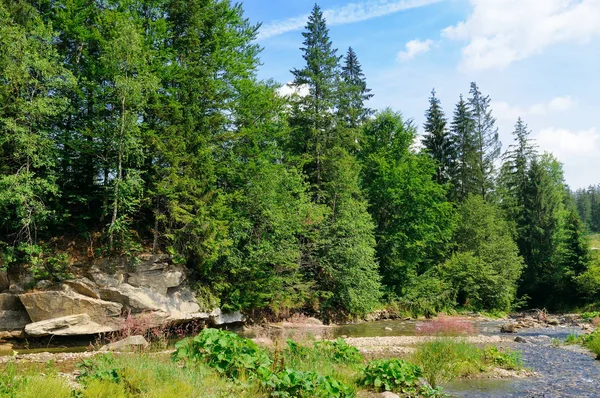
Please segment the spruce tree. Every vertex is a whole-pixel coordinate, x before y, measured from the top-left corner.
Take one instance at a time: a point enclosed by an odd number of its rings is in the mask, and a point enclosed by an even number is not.
[[[315,295],[320,303],[320,308],[332,317],[340,314],[355,316],[367,312],[375,306],[379,298],[380,285],[374,248],[375,244],[373,224],[359,186],[359,165],[351,150],[356,146],[356,136],[339,127],[338,112],[340,87],[339,58],[332,46],[325,20],[319,6],[315,5],[308,20],[304,37],[303,57],[306,63],[303,68],[292,70],[295,87],[308,87],[308,96],[296,98],[291,110],[290,125],[292,130],[290,146],[292,153],[300,162],[310,184],[314,203],[322,206],[324,217],[304,239],[303,259],[307,278],[316,282]]]
[[[523,217],[525,197],[525,192],[527,188],[529,167],[532,160],[537,156],[535,148],[529,137],[530,131],[521,118],[518,118],[513,134],[515,143],[511,144],[503,157],[504,161],[502,165],[498,183],[498,194],[500,198],[500,203],[509,221],[514,226],[517,236],[524,226],[523,223]]]
[[[344,59],[344,63],[341,69],[341,85],[338,114],[341,122],[345,128],[356,129],[367,120],[369,116],[374,112],[364,104],[373,97],[370,90],[367,86],[366,80],[361,65],[355,52],[351,46]]]
[[[456,105],[450,130],[452,135],[452,139],[455,143],[456,153],[456,163],[451,178],[452,187],[450,194],[450,198],[455,201],[464,201],[471,194],[479,194],[476,177],[477,167],[477,151],[476,140],[472,115],[468,104],[461,95],[459,101]]]
[[[561,164],[549,155],[544,155],[533,160],[528,171],[524,200],[524,207],[522,229],[517,239],[517,243],[526,265],[520,288],[520,293],[528,295],[531,299],[531,305],[540,306],[549,305],[553,296],[554,287],[561,285],[561,280],[559,259],[557,250],[560,243],[560,218],[564,208],[563,202],[564,191]]]
[[[476,160],[476,168],[474,172],[475,181],[480,194],[485,200],[494,187],[494,163],[500,155],[501,147],[498,134],[498,130],[495,124],[496,119],[492,115],[489,96],[483,96],[475,82],[471,82],[469,103],[471,110],[477,155]]]
[[[456,161],[457,153],[455,143],[447,127],[447,120],[442,109],[440,101],[437,96],[434,88],[429,99],[430,106],[425,114],[426,120],[424,126],[425,134],[422,142],[426,152],[437,162],[436,181],[440,184],[445,184],[450,180]]]

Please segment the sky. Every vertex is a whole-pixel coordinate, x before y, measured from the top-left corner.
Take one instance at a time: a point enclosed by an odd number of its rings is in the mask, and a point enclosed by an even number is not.
[[[552,152],[564,165],[566,183],[573,189],[581,188],[600,183],[600,81],[598,75],[600,60],[600,0],[322,0],[318,3],[324,11],[334,46],[342,56],[350,46],[355,50],[374,96],[369,105],[375,109],[392,108],[422,127],[431,91],[434,87],[447,116],[451,116],[460,94],[468,96],[470,82],[475,81],[484,95],[489,94],[504,150],[511,144],[513,127],[518,117],[524,118],[540,151]],[[302,67],[302,32],[315,0],[241,0],[246,16],[254,23],[263,23],[257,40],[263,48],[259,78],[274,79],[284,85],[292,80],[290,69]]]

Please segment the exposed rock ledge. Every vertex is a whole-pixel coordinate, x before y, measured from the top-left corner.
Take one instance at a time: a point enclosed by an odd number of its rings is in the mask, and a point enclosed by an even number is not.
[[[146,327],[165,326],[195,321],[216,326],[242,322],[246,319],[241,313],[223,314],[219,308],[205,310],[185,283],[187,271],[184,267],[172,264],[169,257],[164,255],[145,255],[140,257],[141,263],[134,267],[125,265],[103,264],[86,268],[77,278],[65,281],[51,290],[46,290],[23,293],[22,288],[18,283],[4,283],[3,287],[9,286],[9,292],[3,293],[0,289],[0,339],[20,337],[25,332],[27,336],[38,337],[50,335],[69,336],[105,333],[122,329],[126,322],[142,323]],[[105,268],[116,268],[115,272],[107,273]]]

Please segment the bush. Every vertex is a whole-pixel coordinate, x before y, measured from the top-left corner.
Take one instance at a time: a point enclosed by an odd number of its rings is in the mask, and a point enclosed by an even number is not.
[[[509,370],[517,370],[523,368],[522,353],[519,351],[515,351],[508,348],[501,350],[494,346],[487,346],[483,351],[483,357],[486,363]]]
[[[354,397],[356,394],[352,388],[344,384],[329,376],[321,376],[314,372],[308,372],[291,369],[286,369],[283,371],[272,375],[263,385],[271,391],[271,397],[278,397],[287,398],[296,397]]]
[[[586,337],[584,345],[588,348],[596,355],[596,359],[600,360],[600,329],[598,330]]]
[[[363,357],[355,347],[350,345],[343,339],[339,338],[334,342],[327,341],[315,342],[314,347],[317,353],[325,356],[335,362],[349,364],[354,364],[362,362]]]
[[[271,371],[272,361],[264,350],[251,340],[243,338],[231,332],[214,329],[205,329],[198,336],[180,341],[175,346],[176,350],[173,354],[173,360],[184,360],[194,362],[203,362],[221,374],[233,379],[247,379],[257,376],[261,379],[267,378]]]
[[[420,383],[419,379],[423,374],[420,367],[400,359],[388,359],[386,360],[376,360],[369,362],[363,373],[362,385],[373,389],[378,392],[385,391],[389,391],[407,394],[417,394],[420,388]]]

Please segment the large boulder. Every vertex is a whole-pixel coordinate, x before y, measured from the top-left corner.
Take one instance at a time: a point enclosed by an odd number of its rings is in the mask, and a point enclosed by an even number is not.
[[[28,324],[25,328],[27,335],[34,337],[39,337],[51,335],[62,336],[89,335],[92,334],[106,333],[118,330],[118,326],[95,323],[88,314],[84,313],[50,319]]]
[[[138,264],[134,267],[134,271],[127,272],[127,283],[136,287],[144,287],[149,288],[163,295],[167,295],[168,289],[180,286],[185,281],[186,277],[185,268],[171,264],[171,257],[167,255],[151,255],[149,254],[138,257],[142,262]]]
[[[2,293],[0,296],[0,332],[13,331],[22,330],[27,324],[31,322],[30,318],[24,307],[16,295],[7,293]],[[14,333],[2,333],[2,336],[6,338],[14,337]]]
[[[45,291],[20,294],[19,297],[33,322],[38,322],[46,320],[80,314],[88,314],[92,321],[101,324],[111,323],[115,318],[120,316],[122,311],[122,305],[118,303],[114,302],[91,298],[73,291],[68,290],[66,291]]]
[[[106,345],[101,348],[100,351],[125,351],[138,350],[148,348],[149,344],[143,336],[139,335],[133,335],[135,336],[130,336],[122,340],[112,343]]]

